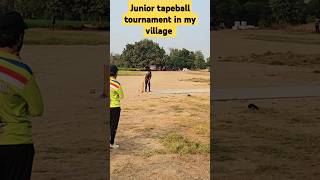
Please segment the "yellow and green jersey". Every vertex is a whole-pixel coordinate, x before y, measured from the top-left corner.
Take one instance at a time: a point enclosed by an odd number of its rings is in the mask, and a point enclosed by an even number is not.
[[[117,80],[112,77],[110,79],[110,108],[115,108],[120,107],[120,100],[124,98],[124,95],[123,90],[121,85]]]
[[[43,103],[41,95],[37,84],[34,77],[31,69],[24,63],[20,62],[20,58],[12,54],[0,51],[0,145],[32,144],[32,140],[31,123],[29,117],[33,117],[42,115],[43,111]]]

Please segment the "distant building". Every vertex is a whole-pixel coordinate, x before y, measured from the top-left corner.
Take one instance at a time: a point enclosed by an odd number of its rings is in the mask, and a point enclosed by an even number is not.
[[[157,66],[155,65],[150,65],[150,69],[153,70],[157,70]]]
[[[235,25],[231,28],[234,30],[241,30],[252,29],[256,29],[258,28],[252,25],[248,25],[247,21],[235,21],[234,24]]]

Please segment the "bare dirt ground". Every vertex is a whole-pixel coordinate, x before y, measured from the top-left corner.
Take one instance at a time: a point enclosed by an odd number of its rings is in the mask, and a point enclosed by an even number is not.
[[[107,121],[106,109],[104,100],[99,97],[103,84],[103,65],[106,61],[106,46],[25,46],[23,50],[22,56],[25,62],[32,67],[42,92],[45,104],[45,112],[44,116],[33,120],[33,135],[36,151],[32,179],[36,180],[73,179],[101,179],[105,180],[107,176],[107,154],[106,119]],[[91,89],[96,89],[96,94],[90,94]]]
[[[320,146],[319,142],[320,114],[319,104],[320,98],[296,98],[298,99],[278,100],[245,101],[229,102],[219,102],[215,104],[216,118],[214,121],[215,125],[213,133],[217,142],[213,147],[213,175],[214,179],[298,179],[319,179],[320,158],[319,154]],[[246,107],[250,103],[254,103],[260,107],[259,111],[250,110]]]
[[[318,130],[320,126],[319,114],[320,98],[294,98],[292,99],[272,99],[268,100],[236,101],[212,102],[214,106],[214,116],[212,132],[215,141],[212,145],[213,156],[212,177],[216,179],[314,179],[319,179],[320,156],[318,152],[320,147]],[[316,60],[320,50],[319,42],[320,36],[313,34],[294,34],[285,32],[268,30],[260,30],[258,31],[226,31],[212,32],[212,45],[214,54],[213,87],[220,89],[249,88],[259,88],[266,87],[271,88],[316,86],[320,84],[319,67],[320,62]],[[247,109],[250,102],[260,107],[258,111]],[[315,60],[309,60],[310,56],[315,56]]]
[[[111,150],[111,179],[173,179],[210,179],[210,173],[209,137],[210,133],[209,129],[210,109],[209,92],[205,93],[168,93],[162,94],[160,90],[170,90],[174,92],[187,89],[189,91],[193,89],[209,89],[209,85],[210,81],[208,72],[153,72],[152,89],[154,92],[149,94],[140,92],[144,80],[144,76],[120,76],[119,80],[124,87],[125,94],[125,98],[122,102],[122,113],[116,141],[120,146],[120,150]]]

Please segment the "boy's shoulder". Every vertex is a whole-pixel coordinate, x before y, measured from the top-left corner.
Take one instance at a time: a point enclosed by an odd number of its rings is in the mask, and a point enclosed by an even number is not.
[[[32,70],[28,65],[20,61],[14,59],[10,59],[5,57],[1,57],[0,55],[0,60],[1,60],[8,63],[12,65],[20,68],[27,72],[31,75],[33,75],[33,71]]]
[[[114,79],[110,79],[110,81],[119,85],[120,85],[122,84],[118,81]]]

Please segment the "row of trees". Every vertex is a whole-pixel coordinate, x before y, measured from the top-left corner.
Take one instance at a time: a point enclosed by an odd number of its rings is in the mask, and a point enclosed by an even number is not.
[[[57,19],[66,20],[91,21],[92,20],[96,21],[98,20],[103,21],[107,21],[108,16],[110,8],[109,3],[105,0],[67,0],[69,1],[61,0],[1,0],[3,8],[7,8],[9,3],[12,6],[14,3],[14,8],[18,11],[27,19],[51,19],[55,16]]]
[[[193,52],[186,49],[171,49],[168,55],[165,50],[156,43],[151,40],[144,39],[140,41],[133,44],[127,44],[121,55],[119,54],[111,55],[111,63],[116,65],[120,67],[129,68],[143,68],[148,67],[151,65],[156,65],[158,70],[180,70],[184,68],[193,69],[203,69],[207,68],[209,64],[208,61],[209,57],[206,62],[204,55],[201,51],[197,51]]]
[[[211,3],[211,14],[213,21],[213,26],[218,26],[220,22],[224,22],[227,27],[231,27],[235,21],[246,20],[249,24],[263,26],[269,26],[274,23],[277,24],[301,24],[306,23],[308,17],[314,17],[312,18],[320,17],[320,0],[212,0]]]
[[[4,12],[11,9],[14,9],[14,0],[1,0],[0,3],[0,13]]]

